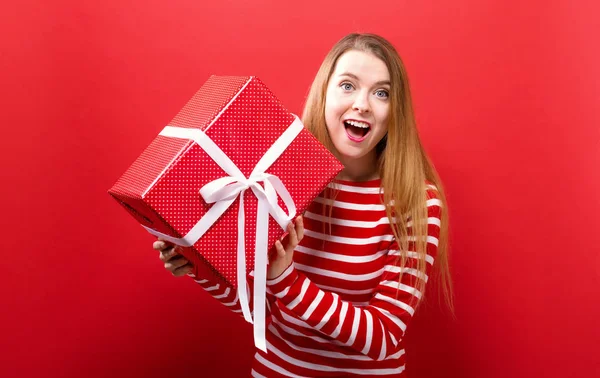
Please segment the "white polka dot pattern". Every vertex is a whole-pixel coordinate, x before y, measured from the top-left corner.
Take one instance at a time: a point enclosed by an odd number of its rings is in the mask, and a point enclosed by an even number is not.
[[[140,223],[164,233],[178,237],[185,235],[210,208],[199,195],[199,189],[208,182],[226,175],[221,168],[194,142],[158,136],[109,192],[121,202]],[[212,76],[171,122],[171,126],[203,129],[247,177],[257,162],[294,119],[265,85],[256,77],[222,77]],[[305,128],[292,144],[267,171],[281,179],[293,197],[299,213],[303,211],[343,167]],[[236,287],[237,213],[240,200],[236,201],[192,248],[185,249],[183,253],[196,264],[209,264],[208,268],[221,278]],[[245,194],[246,240],[246,261],[248,270],[253,270],[257,199],[249,189]],[[273,244],[284,232],[271,217],[269,227],[269,246]],[[235,97],[234,101],[223,111],[224,107]]]

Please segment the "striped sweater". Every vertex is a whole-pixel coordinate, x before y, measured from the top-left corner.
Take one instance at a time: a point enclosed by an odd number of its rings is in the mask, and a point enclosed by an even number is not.
[[[305,235],[294,251],[294,261],[281,276],[267,282],[268,301],[267,354],[257,349],[251,373],[253,377],[325,377],[358,376],[364,377],[405,376],[405,354],[403,337],[410,319],[414,313],[412,305],[422,297],[414,287],[415,280],[426,280],[436,255],[440,229],[441,205],[434,186],[427,185],[428,228],[427,245],[427,275],[421,276],[416,269],[417,257],[409,238],[409,258],[403,270],[401,283],[398,263],[399,251],[379,193],[381,179],[365,182],[352,182],[336,180],[332,186],[339,190],[333,201],[320,194],[304,213]],[[209,280],[194,278],[198,283],[235,312],[242,313],[234,290],[214,285]]]

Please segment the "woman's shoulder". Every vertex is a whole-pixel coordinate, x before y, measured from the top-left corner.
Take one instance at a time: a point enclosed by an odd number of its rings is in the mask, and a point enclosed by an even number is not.
[[[445,205],[443,202],[443,198],[436,184],[430,180],[426,180],[426,204],[427,210],[429,217],[434,217],[441,218],[441,214]]]
[[[437,186],[433,181],[426,179],[425,182],[425,189],[428,201],[430,199],[439,199],[441,198],[439,190]]]

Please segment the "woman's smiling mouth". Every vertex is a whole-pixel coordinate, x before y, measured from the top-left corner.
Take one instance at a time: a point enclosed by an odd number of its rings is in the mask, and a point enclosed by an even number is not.
[[[366,137],[369,133],[371,129],[370,123],[363,121],[349,119],[344,121],[343,121],[347,136],[351,140],[355,142],[362,142]]]

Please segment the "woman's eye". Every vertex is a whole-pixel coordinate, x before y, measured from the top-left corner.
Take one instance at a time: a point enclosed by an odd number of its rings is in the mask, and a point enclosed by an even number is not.
[[[343,83],[340,85],[343,90],[348,91],[352,89],[353,89],[353,88],[352,84],[348,83]]]
[[[383,90],[379,90],[376,92],[376,96],[380,98],[387,98],[389,97],[389,93],[387,91]]]

